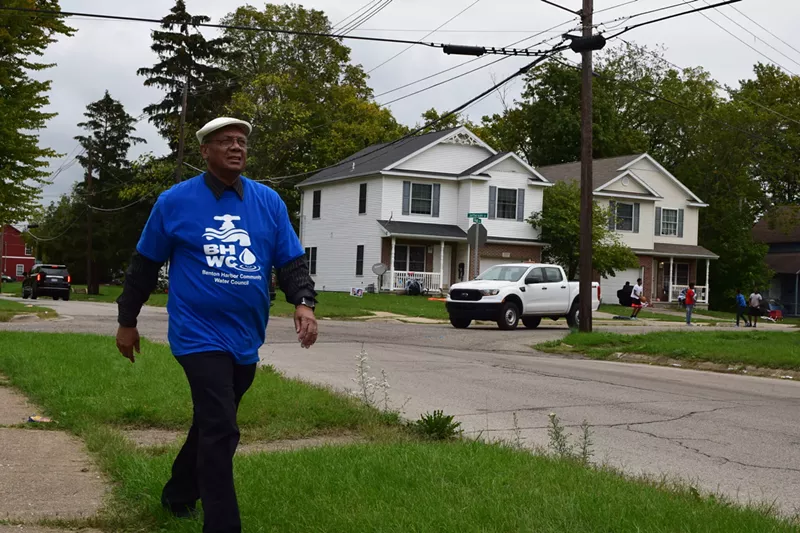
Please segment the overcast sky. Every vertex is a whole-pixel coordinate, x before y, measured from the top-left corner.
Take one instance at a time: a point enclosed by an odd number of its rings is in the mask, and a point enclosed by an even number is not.
[[[156,63],[156,56],[150,51],[152,24],[72,18],[68,23],[78,30],[74,36],[50,45],[44,60],[58,65],[43,74],[53,81],[48,111],[59,113],[41,133],[41,143],[63,154],[75,154],[77,127],[87,104],[100,98],[106,89],[136,117],[146,105],[161,100],[163,92],[143,87],[144,78],[135,75],[138,68]],[[699,13],[628,32],[627,38],[639,44],[666,46],[666,59],[682,66],[702,66],[722,83],[732,84],[751,75],[755,61],[769,61],[746,45],[754,47],[793,72],[800,72],[800,54],[757,26],[741,14],[726,6],[719,10],[758,35],[757,39],[716,11],[703,12],[746,42],[740,42]],[[481,0],[427,40],[502,47],[568,20],[570,14],[537,0]],[[419,40],[475,1],[470,0],[396,0],[354,34]],[[522,58],[513,58],[390,106],[398,120],[410,125],[418,122],[421,113],[432,107],[448,111],[492,85],[492,75],[499,79],[511,74],[527,61]],[[379,94],[469,60],[469,58],[447,56],[439,50],[416,46],[371,74],[370,86]],[[797,23],[800,19],[800,0],[745,0],[733,6],[800,51]],[[62,10],[155,18],[163,17],[174,4],[173,0],[61,0]],[[369,71],[406,47],[402,45],[348,41],[354,61]],[[601,22],[690,0],[635,0],[627,5],[596,14],[595,22]],[[303,6],[325,11],[335,24],[366,4],[369,0],[311,0]],[[243,3],[238,0],[186,0],[190,13],[209,15],[214,23]],[[82,169],[76,164],[45,188],[43,202],[48,203],[70,189],[73,182],[82,178]],[[140,122],[137,133],[149,142],[132,149],[132,157],[148,151],[163,154],[167,147],[147,120]],[[493,56],[377,100],[380,104],[498,58]],[[474,119],[503,109],[496,95],[471,108],[467,114]],[[623,4],[626,0],[595,0],[595,11]],[[567,25],[527,42],[526,46],[563,32]],[[522,84],[518,81],[510,86],[507,97],[512,99],[518,96]],[[557,0],[563,5],[578,9],[581,0]],[[676,9],[633,20],[638,21],[680,11]],[[54,160],[50,169],[56,169],[69,158]],[[705,0],[693,0],[691,7],[703,6]],[[208,38],[215,32],[203,30]],[[261,2],[250,2],[260,8]]]

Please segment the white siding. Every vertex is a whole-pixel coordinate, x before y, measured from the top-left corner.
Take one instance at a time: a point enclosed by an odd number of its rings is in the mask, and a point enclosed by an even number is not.
[[[614,192],[626,194],[628,193],[641,194],[651,194],[648,190],[632,178],[626,176],[623,180],[619,180],[607,187],[601,192]],[[627,178],[627,186],[622,182]]]
[[[541,212],[543,201],[543,187],[529,185],[529,175],[504,172],[498,172],[490,171],[491,179],[487,181],[473,181],[470,199],[470,212],[489,212],[489,190],[490,186],[513,189],[526,188],[525,207],[526,218],[535,212]],[[525,221],[493,219],[483,221],[491,238],[527,239],[538,239],[540,233]]]
[[[623,243],[633,249],[653,250],[654,240],[654,225],[655,209],[652,201],[640,201],[624,198],[612,199],[595,197],[596,203],[606,209],[609,208],[610,201],[614,201],[628,203],[640,203],[640,216],[639,233],[620,231],[616,231]]]
[[[655,242],[688,245],[697,245],[697,240],[699,225],[699,209],[685,205],[690,201],[688,193],[680,187],[648,160],[644,159],[630,169],[665,199],[656,203],[656,207],[676,209],[684,209],[684,229],[683,238],[658,236],[654,237]],[[655,216],[649,224],[649,232],[655,235]]]
[[[467,217],[467,214],[470,212],[472,187],[473,183],[480,183],[476,181],[464,180],[459,182],[457,202],[458,204],[456,224],[466,232],[472,223]]]
[[[395,168],[405,170],[414,170],[430,172],[440,172],[450,174],[459,174],[492,156],[491,152],[484,148],[477,146],[471,146],[455,144],[439,144]]]
[[[496,165],[492,166],[489,170],[491,172],[506,172],[521,173],[526,175],[526,178],[529,174],[529,171],[525,167],[512,157],[509,158]]]
[[[385,177],[382,195],[382,202],[381,219],[388,220],[426,223],[456,225],[458,216],[459,182],[444,180],[438,181],[434,179],[418,178]],[[403,181],[427,184],[437,183],[441,185],[440,196],[440,208],[439,217],[434,217],[430,215],[403,215]]]
[[[372,272],[372,266],[381,261],[381,230],[377,221],[380,217],[383,186],[383,178],[366,178],[305,188],[302,204],[302,232],[301,239],[303,247],[317,247],[317,272],[314,278],[317,291],[348,291],[353,287],[365,287],[371,284],[377,284],[377,278]],[[362,183],[367,183],[367,214],[358,215],[359,189]],[[355,276],[357,245],[364,245],[364,277]],[[322,190],[320,219],[313,219],[313,190]]]

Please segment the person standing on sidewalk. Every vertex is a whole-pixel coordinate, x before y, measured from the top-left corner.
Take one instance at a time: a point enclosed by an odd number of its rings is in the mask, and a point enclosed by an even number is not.
[[[745,327],[751,327],[751,323],[747,317],[747,302],[744,296],[741,292],[741,290],[737,288],[736,297],[737,312],[736,319],[736,328],[740,327],[740,318],[745,322]]]
[[[685,303],[686,311],[686,324],[690,326],[694,325],[691,323],[693,310],[696,302],[697,296],[695,289],[695,283],[689,283],[689,287],[686,293]]]
[[[232,118],[217,118],[196,133],[209,171],[176,185],[159,196],[141,235],[119,299],[117,346],[122,355],[133,363],[141,345],[136,320],[143,304],[155,288],[160,268],[169,259],[169,345],[187,378],[193,403],[193,420],[187,439],[172,466],[172,476],[162,491],[161,504],[176,517],[193,517],[198,499],[202,502],[204,513],[203,533],[240,533],[242,529],[233,476],[233,459],[240,437],[236,419],[239,402],[253,382],[269,316],[269,286],[272,267],[277,268],[278,282],[289,302],[296,306],[294,319],[300,345],[309,349],[317,340],[317,324],[314,313],[316,294],[302,247],[290,221],[285,204],[274,190],[244,177],[251,124]]]
[[[749,298],[749,312],[751,319],[751,323],[753,328],[757,328],[758,319],[761,313],[760,309],[762,298],[757,288],[754,289]]]
[[[644,291],[642,278],[638,279],[636,284],[633,288],[631,292],[631,306],[633,309],[631,319],[635,320],[638,316],[641,311],[642,307],[642,298]]]

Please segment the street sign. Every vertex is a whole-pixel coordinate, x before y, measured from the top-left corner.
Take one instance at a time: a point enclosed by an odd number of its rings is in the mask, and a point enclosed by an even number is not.
[[[478,246],[483,246],[486,244],[488,237],[488,232],[485,226],[481,224],[475,224],[469,228],[468,235],[468,240],[469,244],[476,248],[476,241]]]
[[[480,218],[473,218],[472,220],[474,224],[481,224],[482,219]]]
[[[480,219],[486,219],[489,217],[488,213],[469,213],[468,212],[467,217],[473,219],[479,218]]]

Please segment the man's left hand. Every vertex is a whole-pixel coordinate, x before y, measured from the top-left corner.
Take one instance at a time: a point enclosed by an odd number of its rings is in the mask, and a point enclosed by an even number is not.
[[[318,336],[318,327],[316,318],[313,309],[303,305],[299,305],[296,309],[294,320],[299,342],[303,348],[309,348],[315,344]]]

